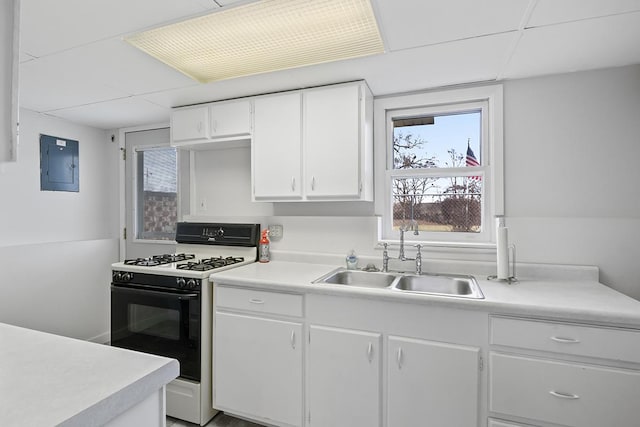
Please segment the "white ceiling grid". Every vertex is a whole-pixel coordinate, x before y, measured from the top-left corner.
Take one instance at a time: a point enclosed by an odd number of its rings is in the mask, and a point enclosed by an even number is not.
[[[640,63],[640,0],[446,0],[372,0],[386,49],[384,54],[232,79],[201,85],[122,41],[123,36],[247,2],[235,0],[115,0],[96,2],[81,0],[22,0],[20,88],[21,107],[104,129],[110,129],[168,122],[170,107],[354,79],[366,79],[375,96],[473,82],[518,78]]]

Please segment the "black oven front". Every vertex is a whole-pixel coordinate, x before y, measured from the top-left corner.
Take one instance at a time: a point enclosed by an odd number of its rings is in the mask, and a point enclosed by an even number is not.
[[[177,359],[180,364],[180,377],[200,382],[201,334],[201,279],[183,279],[175,277],[114,271],[111,287],[111,345],[119,347]]]

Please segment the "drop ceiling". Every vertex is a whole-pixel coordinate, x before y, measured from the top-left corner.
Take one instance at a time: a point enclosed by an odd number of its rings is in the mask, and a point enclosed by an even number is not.
[[[168,122],[171,107],[364,78],[376,96],[468,83],[512,79],[634,64],[640,64],[640,0],[487,0],[480,2],[476,0],[372,0],[386,49],[383,54],[203,84],[199,83],[130,46],[122,37],[147,29],[246,3],[242,0],[116,0],[93,2],[82,0],[21,0],[20,107],[102,129],[114,129]]]

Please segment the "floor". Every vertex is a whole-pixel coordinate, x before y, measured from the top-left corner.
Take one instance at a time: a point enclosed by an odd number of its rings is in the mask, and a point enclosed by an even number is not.
[[[260,425],[250,422],[232,417],[223,413],[219,413],[204,427],[264,427]],[[197,427],[198,425],[187,422],[169,417],[167,417],[166,427]]]

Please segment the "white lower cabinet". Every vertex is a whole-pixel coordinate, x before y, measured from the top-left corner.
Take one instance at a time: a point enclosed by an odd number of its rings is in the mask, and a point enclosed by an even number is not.
[[[640,407],[637,400],[640,395],[640,372],[636,371],[561,361],[492,353],[490,357],[491,368],[490,395],[491,411],[509,415],[576,427],[627,427],[640,419]]]
[[[373,427],[381,425],[381,334],[347,329],[311,325],[309,329],[309,358],[308,373],[309,389],[307,422],[308,426],[329,427]]]
[[[221,312],[215,312],[214,372],[214,406],[218,409],[279,425],[294,426],[302,426],[303,389],[302,324],[298,323],[254,316]]]
[[[489,379],[489,416],[512,419],[520,424],[513,425],[559,425],[573,427],[627,427],[640,425],[640,406],[637,401],[640,394],[640,366],[639,362],[640,336],[637,330],[533,319],[491,316]],[[488,426],[502,426],[502,424],[491,421]]]
[[[387,361],[388,365],[387,416],[387,426],[426,426],[469,427],[478,425],[479,375],[480,348],[394,336],[389,336],[388,341]]]

